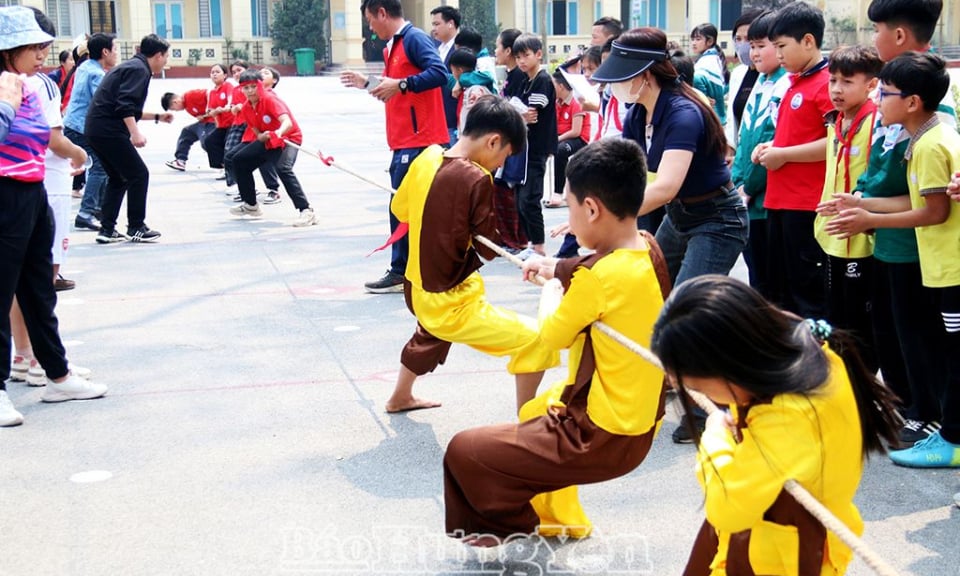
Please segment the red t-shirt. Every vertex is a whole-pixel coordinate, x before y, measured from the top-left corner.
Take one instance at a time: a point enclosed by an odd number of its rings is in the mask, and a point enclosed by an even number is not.
[[[230,104],[235,85],[229,82],[225,81],[218,87],[211,90],[209,94],[209,108],[214,108],[225,107]],[[228,128],[233,124],[234,116],[231,112],[224,112],[215,116],[215,120],[217,128]]]
[[[183,102],[184,108],[191,116],[198,117],[206,113],[208,100],[208,92],[204,89],[197,89],[188,91],[183,94]],[[212,118],[207,117],[199,122],[206,123],[213,122]]]
[[[829,73],[826,59],[805,73],[791,76],[791,85],[780,102],[773,142],[774,147],[787,147],[816,141],[828,135],[824,115],[834,109],[829,94]],[[768,171],[764,207],[770,209],[814,211],[821,198],[824,184],[826,167],[826,153],[824,159],[817,162],[788,162],[779,169]]]
[[[578,114],[583,114],[583,122],[579,137],[586,142],[590,142],[590,123],[589,119],[582,111],[582,106],[575,98],[571,98],[570,103],[564,103],[558,99],[556,104],[557,122],[557,131],[559,136],[567,132],[572,128],[574,117]]]
[[[269,132],[277,130],[281,124],[280,117],[283,113],[288,115],[292,123],[292,128],[285,133],[282,137],[298,145],[302,143],[302,134],[298,124],[286,105],[274,93],[265,91],[256,106],[247,101],[244,105],[239,115],[241,119],[247,126],[242,138],[242,142],[251,142],[257,139],[254,129],[260,132]],[[273,136],[266,144],[267,149],[283,147],[283,142]]]
[[[239,85],[234,87],[231,98],[232,105],[241,105],[241,106],[247,102],[246,97],[241,88]],[[234,118],[233,125],[239,126],[244,124],[240,114],[238,112]]]

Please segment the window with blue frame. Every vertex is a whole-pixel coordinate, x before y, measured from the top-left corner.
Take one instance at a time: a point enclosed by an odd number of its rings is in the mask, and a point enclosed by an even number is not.
[[[641,0],[634,4],[635,8],[631,16],[632,24],[633,27],[644,26],[648,26],[666,30],[667,24],[667,0]]]
[[[546,3],[546,15],[547,35],[574,35],[579,33],[578,0],[551,0]],[[534,0],[533,5],[533,33],[537,34],[541,33],[540,27],[541,23],[540,2]],[[597,10],[601,3],[597,2]]]
[[[252,35],[263,37],[269,36],[268,0],[250,0],[251,10]]]
[[[199,13],[200,37],[218,37],[223,36],[221,6],[221,0],[198,0]]]

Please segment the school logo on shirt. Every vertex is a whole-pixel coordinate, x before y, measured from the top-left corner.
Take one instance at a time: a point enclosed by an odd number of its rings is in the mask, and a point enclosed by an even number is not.
[[[264,124],[270,124],[272,120],[272,119],[269,115],[265,115],[264,114],[263,119]]]
[[[799,109],[803,102],[803,97],[802,93],[798,93],[793,96],[790,104],[791,108],[795,110]]]
[[[223,100],[227,99],[226,98],[226,94],[225,93],[221,93],[220,95],[220,99]]]
[[[564,120],[568,120],[570,116],[568,112],[567,114],[566,111],[563,116]]]

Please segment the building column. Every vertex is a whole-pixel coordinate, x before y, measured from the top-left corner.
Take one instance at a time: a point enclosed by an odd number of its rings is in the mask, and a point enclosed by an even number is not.
[[[249,39],[253,37],[251,7],[249,0],[221,0],[222,4],[222,15],[224,22],[223,36],[230,38],[235,41]]]
[[[139,45],[140,40],[145,36],[153,32],[153,7],[150,0],[125,0],[117,3],[118,8],[123,11],[119,14],[122,24],[121,35],[127,38],[136,45]]]
[[[331,62],[351,66],[363,65],[363,25],[364,21],[357,2],[345,0],[330,0],[329,9],[331,24]]]

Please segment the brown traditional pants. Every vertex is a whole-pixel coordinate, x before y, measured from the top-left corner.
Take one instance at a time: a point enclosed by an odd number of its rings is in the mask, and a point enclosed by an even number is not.
[[[644,435],[630,436],[612,434],[596,426],[586,415],[586,401],[595,365],[589,333],[575,383],[567,387],[561,399],[566,405],[565,413],[552,413],[518,424],[505,424],[476,428],[459,433],[450,441],[444,460],[444,493],[446,513],[446,532],[452,537],[474,534],[489,534],[502,538],[517,534],[532,534],[539,524],[539,519],[530,502],[535,495],[575,485],[599,482],[625,475],[637,467],[647,455],[655,435],[656,425]],[[664,392],[661,388],[657,420],[662,419],[664,412]]]

